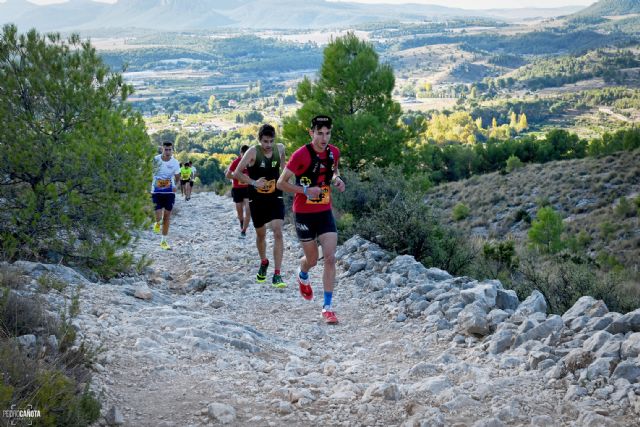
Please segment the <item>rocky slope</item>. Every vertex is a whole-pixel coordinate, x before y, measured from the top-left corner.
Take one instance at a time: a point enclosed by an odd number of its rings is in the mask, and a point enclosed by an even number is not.
[[[151,257],[155,263],[139,276],[118,278],[105,283],[92,283],[68,268],[21,262],[14,265],[35,278],[47,270],[76,286],[82,285],[80,314],[74,320],[80,338],[99,348],[92,387],[102,400],[104,416],[99,425],[162,426],[238,425],[261,426],[304,425],[431,426],[621,426],[640,425],[640,310],[624,315],[609,312],[603,303],[585,296],[563,317],[545,314],[546,302],[537,292],[522,303],[497,281],[479,282],[426,268],[408,256],[394,257],[368,242],[355,236],[338,249],[339,277],[334,303],[341,324],[328,326],[320,320],[321,292],[319,269],[312,270],[311,278],[317,295],[312,303],[302,299],[292,281],[301,250],[289,227],[285,234],[284,274],[290,285],[282,291],[254,281],[257,259],[252,231],[246,240],[240,240],[232,200],[207,193],[195,194],[190,202],[179,201],[170,234],[171,251],[161,251],[157,234],[142,232],[134,252]],[[49,301],[57,303],[53,291]]]

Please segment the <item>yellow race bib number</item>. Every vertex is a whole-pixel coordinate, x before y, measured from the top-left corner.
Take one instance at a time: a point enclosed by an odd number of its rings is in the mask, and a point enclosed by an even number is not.
[[[320,187],[322,191],[321,192],[318,198],[313,199],[307,198],[306,204],[307,203],[308,204],[325,205],[330,203],[330,197],[331,189],[330,187],[325,185]]]
[[[156,182],[156,187],[159,189],[165,189],[170,188],[171,184],[171,180],[169,179],[158,179]]]
[[[270,194],[275,192],[276,188],[276,183],[275,179],[273,179],[265,182],[264,186],[260,188],[256,188],[256,192],[263,194]]]

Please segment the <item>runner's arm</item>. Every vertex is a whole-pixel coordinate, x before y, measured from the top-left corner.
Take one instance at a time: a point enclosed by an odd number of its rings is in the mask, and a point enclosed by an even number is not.
[[[304,187],[290,183],[290,180],[294,173],[286,167],[285,167],[277,182],[277,188],[280,190],[291,193],[304,193]]]
[[[250,147],[246,152],[237,166],[235,170],[232,175],[238,181],[249,185],[256,186],[256,181],[251,178],[242,172],[255,161],[256,153],[255,147]],[[262,180],[262,178],[259,179]]]
[[[280,176],[277,183],[277,188],[283,191],[293,193],[299,193],[303,194],[309,198],[314,199],[319,197],[322,190],[320,187],[316,186],[305,187],[291,183],[290,180],[294,173],[286,167]]]
[[[231,168],[232,165],[229,165],[229,166],[225,172],[225,178],[229,179],[229,180],[233,179],[233,172],[234,172]]]
[[[344,182],[339,174],[339,170],[337,165],[336,165],[332,179],[332,184],[339,190],[337,191],[344,192],[346,187],[346,186]]]
[[[279,146],[280,162],[281,168],[284,168],[286,164],[285,148],[283,144],[279,144]]]

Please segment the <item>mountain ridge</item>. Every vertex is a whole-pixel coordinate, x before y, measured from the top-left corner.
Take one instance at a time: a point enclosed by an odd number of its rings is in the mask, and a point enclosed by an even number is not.
[[[584,9],[572,15],[573,18],[584,18],[588,17],[595,18],[600,18],[604,16],[621,15],[625,15],[637,13],[640,13],[640,0],[600,0]]]
[[[441,19],[459,17],[493,17],[497,19],[518,19],[557,16],[575,12],[578,8],[517,9],[484,11],[453,8],[443,6],[410,4],[395,5],[383,4],[337,3],[324,0],[312,0],[302,5],[298,2],[290,0],[271,0],[267,1],[249,0],[231,1],[223,0],[120,0],[114,4],[101,3],[91,0],[73,0],[63,3],[39,6],[24,0],[8,0],[0,5],[0,16],[4,16],[2,24],[12,22],[21,28],[34,27],[41,31],[63,31],[104,28],[123,28],[130,27],[168,31],[201,30],[211,30],[223,27],[286,29],[325,28],[390,20],[419,21],[427,19]]]

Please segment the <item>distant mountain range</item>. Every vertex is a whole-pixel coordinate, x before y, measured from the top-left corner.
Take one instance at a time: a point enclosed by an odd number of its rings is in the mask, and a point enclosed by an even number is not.
[[[511,9],[482,11],[458,9],[432,5],[407,4],[401,5],[349,3],[320,0],[186,0],[120,0],[114,4],[101,3],[90,0],[71,0],[65,3],[43,6],[38,6],[25,0],[8,0],[0,5],[0,23],[14,22],[21,31],[34,27],[41,31],[61,31],[118,28],[135,28],[171,31],[198,30],[212,30],[226,27],[270,29],[296,29],[341,27],[358,24],[391,20],[414,21],[460,17],[490,17],[503,20],[522,19],[540,17],[545,18],[569,14],[579,11],[580,7],[568,7],[540,9]]]

